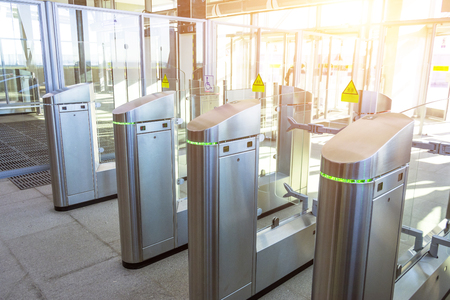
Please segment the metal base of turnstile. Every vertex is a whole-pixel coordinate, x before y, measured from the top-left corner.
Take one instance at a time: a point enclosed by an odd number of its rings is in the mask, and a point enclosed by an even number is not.
[[[151,258],[139,263],[128,263],[124,261],[122,261],[122,266],[128,269],[139,269],[147,266],[174,255],[188,249],[188,244],[185,244],[185,245],[175,248],[174,249]]]
[[[450,267],[450,253],[449,248],[442,246],[438,248],[437,258],[431,257],[428,252],[430,248],[430,243],[419,252],[409,251],[407,253],[415,253],[415,257],[411,257],[412,262],[416,256],[421,258],[411,265],[405,264],[407,271],[397,279],[394,288],[394,300],[405,300],[409,299],[418,300],[424,299],[435,300],[446,299],[450,292],[450,270],[447,269]],[[430,241],[433,235],[438,235],[442,232],[446,232],[446,220],[444,220],[429,234],[423,238],[426,241]],[[444,236],[449,236],[447,232]]]
[[[274,288],[273,284],[278,282],[293,272],[301,270],[312,261],[314,254],[315,235],[316,225],[316,217],[309,213],[293,216],[281,222],[280,225],[274,228],[269,227],[258,232],[257,237],[256,272],[256,284],[255,295],[270,287]]]
[[[54,209],[57,211],[68,211],[79,208],[95,204],[107,201],[114,199],[117,199],[117,194],[113,195],[112,195],[83,202],[71,205],[63,206],[54,206]]]
[[[133,263],[126,262],[122,260],[122,264],[124,268],[131,269],[139,269],[152,264],[161,260],[188,249],[188,233],[187,204],[185,199],[178,203],[177,214],[177,243],[178,247],[169,250],[155,256],[143,257],[143,260],[139,262]]]

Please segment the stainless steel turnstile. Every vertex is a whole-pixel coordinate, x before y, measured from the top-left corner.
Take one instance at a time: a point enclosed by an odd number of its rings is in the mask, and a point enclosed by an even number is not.
[[[204,300],[227,299],[246,299],[254,295],[306,263],[312,260],[314,248],[315,217],[308,213],[295,216],[279,224],[257,232],[257,211],[260,116],[260,105],[259,100],[233,101],[206,113],[190,122],[187,127],[188,133],[187,157],[188,179],[189,269],[190,299]]]
[[[92,84],[85,83],[71,86],[43,95],[46,128],[49,150],[54,208],[59,211],[70,209],[103,200],[112,199],[116,195],[115,172],[114,168],[100,168],[98,161],[96,130],[94,125],[95,115]]]
[[[371,116],[367,116],[346,127],[328,142],[322,149],[321,172],[319,187],[316,246],[314,260],[314,268],[312,298],[316,300],[337,299],[392,299],[397,266],[398,245],[402,223],[402,217],[413,132],[413,120],[401,114],[387,113]]]
[[[138,268],[144,266],[160,257],[159,256],[187,243],[187,215],[186,208],[179,207],[176,197],[176,134],[174,92],[161,92],[142,97],[127,103],[117,108],[113,112],[118,196],[121,245],[123,265],[128,268]]]

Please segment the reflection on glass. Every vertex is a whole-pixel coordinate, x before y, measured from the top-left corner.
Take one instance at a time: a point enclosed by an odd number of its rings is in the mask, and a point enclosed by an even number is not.
[[[303,206],[297,197],[284,197],[290,188],[295,192],[309,195],[308,186],[308,178],[310,147],[310,134],[300,129],[290,130],[291,122],[302,124],[309,123],[311,119],[311,94],[292,87],[282,87],[278,96],[261,99],[261,132],[264,136],[264,140],[260,144],[258,200],[258,207],[264,217],[258,220],[258,228],[262,228],[270,225],[273,215],[282,220],[303,212]],[[294,208],[288,204],[297,204]],[[283,210],[273,213],[281,208]]]
[[[14,104],[21,103],[40,102],[40,94],[45,94],[45,79],[44,75],[42,45],[40,30],[41,28],[39,12],[39,7],[36,5],[20,4],[0,2],[0,26],[2,29],[0,33],[0,104]],[[22,112],[30,112],[36,110],[29,108],[19,110]],[[0,113],[10,113],[15,111],[3,110]]]
[[[141,96],[140,77],[140,50],[139,17],[125,14],[84,10],[77,10],[60,6],[58,13],[65,84],[67,86],[79,83],[93,82],[96,107],[96,120],[100,162],[114,161],[114,149],[112,119],[112,109]]]

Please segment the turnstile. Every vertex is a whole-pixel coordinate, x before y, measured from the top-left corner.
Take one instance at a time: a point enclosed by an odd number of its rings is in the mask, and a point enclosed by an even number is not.
[[[46,128],[50,160],[53,199],[55,210],[64,211],[100,201],[114,198],[116,193],[115,172],[114,168],[102,167],[98,164],[97,141],[97,136],[94,125],[95,115],[92,84],[85,83],[67,87],[47,94],[43,96]]]
[[[392,299],[396,276],[398,247],[402,222],[403,208],[413,132],[413,120],[401,114],[387,113],[364,117],[348,126],[331,139],[322,149],[321,172],[319,187],[316,247],[315,251],[312,299],[318,300],[335,299]]]
[[[314,249],[315,217],[309,213],[294,216],[276,226],[268,227],[257,233],[256,221],[257,217],[258,173],[260,137],[260,100],[232,101],[200,116],[188,124],[187,157],[188,179],[189,275],[190,299],[206,300],[223,299],[247,299],[312,260]]]
[[[185,249],[179,247],[187,244],[187,210],[176,201],[176,141],[175,92],[163,92],[145,96],[124,104],[113,111],[118,197],[121,246],[123,266],[129,268],[138,268],[146,265],[172,250],[179,248],[174,252]]]

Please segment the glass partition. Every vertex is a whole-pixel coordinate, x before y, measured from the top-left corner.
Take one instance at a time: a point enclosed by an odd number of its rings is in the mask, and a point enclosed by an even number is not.
[[[310,146],[310,133],[299,129],[289,130],[294,123],[302,124],[309,123],[311,119],[311,93],[298,90],[294,92],[281,93],[271,97],[261,98],[261,102],[265,104],[261,111],[261,132],[265,139],[260,143],[258,205],[260,216],[258,220],[258,230],[270,226],[274,217],[284,220],[295,215],[303,213],[304,208],[303,203],[298,198],[285,196],[291,188],[294,192],[309,196],[308,185],[308,177]],[[307,205],[311,210],[312,199]]]
[[[445,219],[449,217],[447,213],[450,191],[450,156],[446,156],[432,153],[428,150],[416,148],[411,148],[411,160],[408,181],[406,199],[403,218],[403,225],[422,230],[425,243],[429,243],[430,239],[426,236],[434,229]],[[409,111],[415,121],[414,137],[414,141],[425,142],[448,143],[450,140],[450,123],[439,118],[427,117],[423,122],[422,133],[420,133],[421,124],[421,120],[419,112],[420,107]],[[406,265],[412,257],[414,259],[415,252],[413,248],[415,240],[412,236],[402,234],[400,243],[399,254],[399,264]],[[446,102],[446,99],[441,101]]]
[[[114,161],[114,149],[112,119],[112,109],[141,96],[140,55],[140,25],[139,16],[104,11],[75,9],[71,7],[61,6],[57,11],[62,66],[64,74],[64,85],[68,86],[79,83],[89,82],[93,83],[96,106],[96,120],[100,163]]]
[[[2,29],[0,33],[0,105],[14,104],[16,108],[17,105],[35,102],[41,102],[40,96],[46,94],[43,49],[43,43],[41,34],[42,26],[40,14],[41,7],[37,5],[6,2],[0,2],[0,25]],[[36,110],[32,108],[17,109],[4,109],[0,110],[0,114],[19,112],[31,112]]]
[[[25,173],[42,171],[49,168],[48,150],[45,129],[44,117],[42,111],[42,97],[47,91],[46,73],[48,69],[46,64],[48,55],[45,51],[47,45],[43,33],[46,29],[43,25],[44,6],[42,2],[6,2],[0,1],[0,134],[0,178],[10,177]]]
[[[251,89],[253,82],[256,78],[257,34],[257,30],[250,27],[227,25],[218,23],[217,26],[217,40],[216,44],[217,52],[217,83],[226,81],[226,90],[240,90]],[[232,101],[237,99],[229,100]]]

